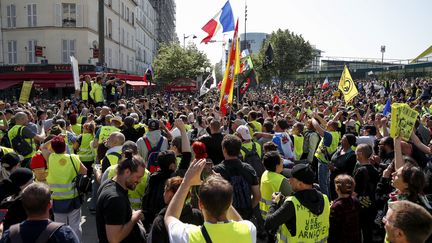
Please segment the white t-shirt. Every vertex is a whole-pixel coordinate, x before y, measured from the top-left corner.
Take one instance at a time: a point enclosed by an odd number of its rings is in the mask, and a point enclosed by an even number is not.
[[[188,236],[189,229],[197,226],[193,225],[184,223],[177,219],[174,219],[169,225],[168,229],[170,242],[181,243],[188,243],[189,241],[189,234]],[[243,220],[238,222],[246,223],[249,227],[251,233],[252,243],[256,243],[256,227],[250,221],[246,220]]]

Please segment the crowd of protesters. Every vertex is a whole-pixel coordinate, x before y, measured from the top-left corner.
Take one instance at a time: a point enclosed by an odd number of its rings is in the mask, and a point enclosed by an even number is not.
[[[81,209],[86,204],[94,215],[99,242],[252,242],[431,242],[432,224],[431,186],[432,177],[432,79],[377,80],[355,80],[360,93],[347,105],[335,83],[323,90],[319,82],[290,82],[283,85],[260,85],[259,89],[249,90],[241,97],[235,97],[226,114],[220,112],[218,90],[213,90],[201,97],[196,94],[159,93],[155,89],[144,96],[125,98],[122,93],[126,82],[105,76],[95,78],[82,77],[81,91],[69,100],[34,99],[27,104],[0,101],[0,163],[0,213],[3,236],[0,242],[32,242],[39,237],[48,237],[51,242],[82,242]],[[391,116],[382,112],[388,100],[410,105],[419,115],[409,141],[389,136]],[[92,185],[85,189],[79,184],[87,178],[93,178]]]

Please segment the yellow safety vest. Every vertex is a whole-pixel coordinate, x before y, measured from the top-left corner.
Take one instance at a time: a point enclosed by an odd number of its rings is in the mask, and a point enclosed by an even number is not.
[[[77,120],[77,124],[81,124],[82,126],[82,123],[84,116],[80,116],[82,115],[78,116]]]
[[[340,136],[339,132],[329,132],[332,136],[332,142],[330,146],[326,148],[324,148],[324,138],[322,138],[315,153],[315,157],[319,159],[320,161],[324,163],[328,163],[329,161],[325,156],[322,150],[322,149],[326,149],[329,156],[334,152],[335,152],[338,146],[340,138]]]
[[[93,150],[90,145],[91,141],[95,138],[94,137],[92,133],[86,133],[82,134],[81,142],[78,153],[79,157],[82,162],[94,162],[94,157]]]
[[[294,205],[295,212],[296,218],[296,235],[292,236],[284,223],[279,228],[277,236],[278,240],[278,243],[296,242],[309,243],[323,243],[327,242],[329,231],[329,227],[330,205],[327,196],[323,194],[324,200],[324,208],[323,212],[319,215],[315,215],[308,209],[301,204],[295,196],[291,196],[286,199],[286,201],[291,201]]]
[[[249,225],[243,222],[239,222],[231,221],[232,222],[224,223],[212,224],[205,222],[204,225],[213,243],[214,242],[222,242],[226,243],[230,242],[243,243],[251,243],[253,237],[250,231]],[[189,243],[201,243],[206,242],[204,237],[199,226],[191,226],[188,231]]]
[[[80,135],[81,133],[82,125],[78,123],[74,125],[71,125],[72,131],[73,131],[75,135]]]
[[[110,164],[110,166],[112,166],[117,165],[119,160],[119,155],[118,157],[115,153],[117,152],[112,152],[114,153],[106,154],[105,156],[108,160]],[[101,165],[103,160],[102,158]]]
[[[141,209],[142,201],[147,185],[148,180],[150,175],[150,172],[146,169],[145,168],[145,172],[139,183],[137,185],[134,190],[128,190],[128,194],[129,200],[131,204],[132,209],[137,210]],[[116,170],[118,165],[113,165],[108,168],[108,179],[112,179],[116,174]]]
[[[13,149],[1,146],[0,145],[0,149],[2,150],[3,154],[3,156],[8,153],[14,152],[14,150]]]
[[[120,129],[113,126],[103,126],[99,129],[101,129],[99,135],[98,143],[100,144],[108,139],[109,136],[114,132],[119,132],[120,130]]]
[[[261,198],[260,202],[259,203],[260,210],[263,217],[265,220],[268,210],[269,210],[272,203],[272,193],[280,191],[280,187],[284,178],[286,178],[284,176],[278,173],[266,170],[262,175],[260,184]]]
[[[76,198],[78,194],[73,181],[79,172],[80,166],[80,161],[78,155],[60,154],[53,153],[49,155],[48,164],[48,175],[46,180],[52,192],[52,199],[57,200],[66,200]]]
[[[303,151],[304,137],[301,135],[293,135],[294,139],[294,150],[296,158],[296,160],[300,160],[301,157],[303,153]]]
[[[12,144],[12,141],[16,136],[20,128],[22,127],[21,132],[21,137],[22,135],[22,131],[24,128],[24,126],[20,125],[15,125],[9,130],[8,135],[9,140]],[[23,157],[26,158],[30,158],[35,154],[36,150],[36,145],[33,139],[27,138],[24,140],[31,145],[33,149],[33,152]]]
[[[262,132],[262,127],[261,123],[257,122],[259,121],[254,120],[249,123],[253,125],[253,127],[250,125],[248,125],[249,131],[252,138],[253,138],[253,133],[256,132]]]
[[[103,92],[103,88],[102,85],[98,84],[99,83],[95,83],[92,85],[92,89],[91,93],[92,95],[93,93],[92,98],[96,103],[103,102],[104,100]]]
[[[82,99],[83,101],[87,101],[88,99],[88,86],[87,82],[84,81],[82,87],[81,93]]]

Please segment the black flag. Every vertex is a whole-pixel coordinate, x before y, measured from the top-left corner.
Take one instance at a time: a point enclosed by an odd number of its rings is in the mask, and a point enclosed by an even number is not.
[[[265,53],[265,56],[263,62],[263,69],[266,70],[267,70],[268,66],[273,63],[273,49],[271,45],[270,43]]]

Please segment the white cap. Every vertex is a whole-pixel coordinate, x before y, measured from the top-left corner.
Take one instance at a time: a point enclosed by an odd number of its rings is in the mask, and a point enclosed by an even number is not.
[[[244,141],[245,140],[251,140],[251,134],[250,136],[249,128],[245,125],[240,125],[236,130],[237,133],[240,134]]]

